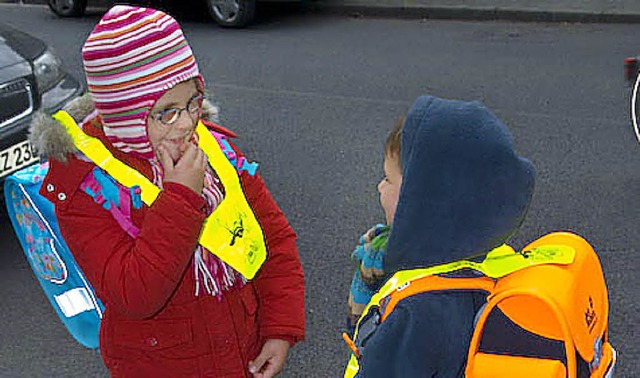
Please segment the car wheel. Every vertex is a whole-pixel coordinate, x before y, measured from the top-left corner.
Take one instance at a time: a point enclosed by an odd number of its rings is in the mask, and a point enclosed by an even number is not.
[[[246,26],[254,20],[256,5],[256,0],[205,0],[210,15],[218,24],[224,27],[234,27],[238,28]]]
[[[52,12],[61,17],[78,17],[83,15],[86,9],[87,5],[87,0],[48,0],[47,3]]]

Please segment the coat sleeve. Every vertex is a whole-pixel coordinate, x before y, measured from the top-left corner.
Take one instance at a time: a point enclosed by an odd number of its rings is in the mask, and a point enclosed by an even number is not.
[[[473,299],[466,293],[441,294],[423,293],[401,300],[394,310],[365,344],[360,361],[360,371],[359,376],[363,378],[392,377],[420,378],[425,377],[442,377],[449,378],[464,377],[465,362],[473,328],[473,320],[475,316]]]
[[[241,181],[246,197],[262,228],[266,242],[268,254],[267,259],[254,279],[259,301],[259,320],[260,334],[263,339],[280,338],[294,343],[303,339],[305,330],[304,287],[304,276],[296,244],[296,235],[285,216],[271,195],[259,174],[250,175],[245,171],[241,171]],[[240,155],[238,150],[232,143],[232,148]]]
[[[79,265],[94,287],[98,296],[110,309],[132,319],[144,319],[152,316],[162,309],[178,286],[193,255],[205,216],[200,209],[202,198],[181,184],[168,183],[155,202],[147,209],[138,237],[132,238],[119,226],[110,213],[97,204],[84,192],[76,192],[63,209],[55,208],[62,234]]]

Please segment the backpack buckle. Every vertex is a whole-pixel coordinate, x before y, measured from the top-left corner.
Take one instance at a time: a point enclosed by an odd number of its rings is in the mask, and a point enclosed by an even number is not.
[[[357,324],[356,329],[357,331],[355,339],[353,341],[345,339],[347,343],[354,352],[357,357],[361,356],[365,348],[365,345],[370,337],[374,334],[381,322],[381,315],[378,306],[371,306],[367,313]],[[343,335],[343,337],[347,335]]]
[[[591,372],[597,370],[600,365],[603,353],[603,341],[601,337],[599,337],[595,340],[594,345],[594,355],[593,360],[589,363],[589,367]]]

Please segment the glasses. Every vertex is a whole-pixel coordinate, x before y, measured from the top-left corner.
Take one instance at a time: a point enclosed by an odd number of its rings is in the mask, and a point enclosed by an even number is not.
[[[204,98],[204,94],[198,94],[189,100],[184,108],[170,108],[156,112],[150,117],[154,120],[158,121],[165,125],[169,126],[175,123],[179,118],[182,112],[186,110],[191,116],[195,116],[201,111]]]

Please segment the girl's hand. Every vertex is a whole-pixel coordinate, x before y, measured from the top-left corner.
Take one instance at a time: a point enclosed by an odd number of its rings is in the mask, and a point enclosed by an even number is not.
[[[202,150],[196,145],[190,142],[185,142],[181,147],[184,151],[181,157],[174,163],[171,155],[164,145],[159,145],[157,151],[159,159],[163,166],[164,170],[164,175],[163,182],[175,182],[183,185],[191,189],[196,193],[201,194],[204,183],[204,173],[206,168],[207,160],[206,156]]]
[[[288,341],[277,339],[270,339],[265,342],[259,355],[255,359],[248,364],[249,372],[253,374],[254,378],[272,378],[281,372],[284,366],[290,345]]]

